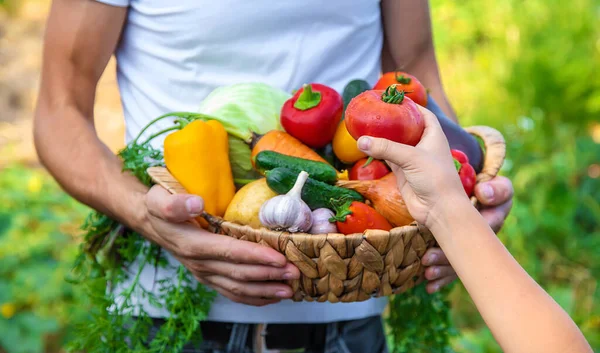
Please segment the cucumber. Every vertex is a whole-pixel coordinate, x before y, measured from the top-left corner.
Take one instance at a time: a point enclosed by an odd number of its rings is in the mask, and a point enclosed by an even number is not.
[[[371,86],[365,81],[360,79],[356,79],[349,82],[344,89],[342,96],[344,107],[344,114],[341,119],[343,120],[345,116],[345,110],[351,100],[358,95],[363,92],[371,89]]]
[[[312,179],[332,184],[337,181],[337,172],[334,167],[326,163],[285,155],[274,151],[262,151],[255,156],[255,164],[257,168],[262,171],[266,171],[281,167],[289,169],[297,174],[298,174],[302,171],[306,171]]]
[[[303,187],[301,196],[303,200],[309,207],[312,210],[319,208],[327,208],[335,210],[337,205],[345,201],[364,201],[364,197],[356,191],[332,185],[313,179],[309,177]],[[291,190],[295,183],[299,173],[286,168],[278,167],[265,172],[267,184],[273,191],[279,194],[285,194]]]

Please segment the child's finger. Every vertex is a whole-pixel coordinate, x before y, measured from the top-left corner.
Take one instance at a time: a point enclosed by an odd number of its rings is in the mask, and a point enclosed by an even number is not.
[[[404,169],[409,168],[419,151],[411,146],[398,143],[385,139],[366,136],[361,136],[358,141],[358,148],[370,156],[377,159],[389,161],[399,166],[400,168]]]
[[[407,181],[403,171],[399,166],[394,163],[390,161],[386,161],[395,175],[396,177],[398,187],[401,191]]]
[[[442,129],[438,119],[435,115],[424,107],[418,106],[423,118],[425,127],[420,141],[417,147],[423,147],[428,150],[433,150],[437,151],[441,148],[444,148],[448,146],[448,142],[446,137]]]
[[[437,117],[430,111],[426,108],[419,105],[417,107],[421,113],[424,121],[424,126],[425,126],[423,134],[423,138],[429,135],[443,132],[441,126]]]
[[[446,155],[449,159],[450,155],[450,149],[448,140],[440,124],[438,119],[435,115],[425,108],[418,106],[418,108],[421,112],[425,123],[425,128],[420,141],[416,147],[433,153],[440,156]]]

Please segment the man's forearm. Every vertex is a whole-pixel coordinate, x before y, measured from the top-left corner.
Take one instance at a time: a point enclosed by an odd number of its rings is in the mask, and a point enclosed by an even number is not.
[[[442,84],[433,46],[432,44],[420,55],[419,60],[414,60],[405,70],[416,76],[426,88],[439,106],[448,118],[458,123],[458,119],[449,101]]]
[[[82,113],[73,107],[68,105],[57,107],[53,107],[42,99],[36,113],[34,133],[36,148],[41,161],[59,183],[68,193],[81,202],[129,226],[139,224],[144,215],[143,198],[147,188],[134,177],[121,171],[122,165],[120,160],[98,139],[90,118],[84,117]]]
[[[93,1],[54,0],[52,4],[45,33],[40,90],[34,124],[34,140],[40,160],[65,190],[79,201],[129,226],[139,224],[145,210],[141,202],[146,188],[133,177],[121,172],[121,162],[99,139],[93,125],[93,115],[97,83],[117,45],[126,17],[127,9],[111,6]]]
[[[383,25],[385,37],[382,53],[382,65],[384,71],[403,70],[416,76],[430,92],[430,94],[435,100],[448,118],[456,122],[457,118],[443,90],[435,54],[429,5],[428,1],[400,0],[381,0]]]

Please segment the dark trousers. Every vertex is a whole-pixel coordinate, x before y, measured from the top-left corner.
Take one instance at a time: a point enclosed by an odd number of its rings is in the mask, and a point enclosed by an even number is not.
[[[273,324],[265,325],[230,323],[202,322],[203,341],[198,347],[190,344],[185,347],[183,352],[190,353],[251,353],[258,352],[267,353],[271,352],[284,353],[388,353],[382,320],[380,316],[374,316],[365,319],[337,322],[325,324]],[[161,324],[161,319],[155,319],[155,324],[150,333],[152,338]],[[257,345],[263,349],[255,349]]]

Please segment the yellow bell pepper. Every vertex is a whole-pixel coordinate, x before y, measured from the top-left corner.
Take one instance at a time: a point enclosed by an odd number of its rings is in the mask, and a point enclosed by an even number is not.
[[[223,216],[235,193],[235,186],[229,159],[228,135],[222,124],[215,120],[206,121],[196,120],[186,125],[183,129],[170,134],[164,140],[164,158],[166,166],[169,171],[190,194],[194,194],[203,198],[205,212],[215,216]]]
[[[366,157],[367,155],[358,149],[357,145],[357,141],[351,136],[347,130],[345,122],[341,121],[338,126],[332,144],[333,150],[338,159],[342,162],[347,164],[351,164],[361,159]]]

